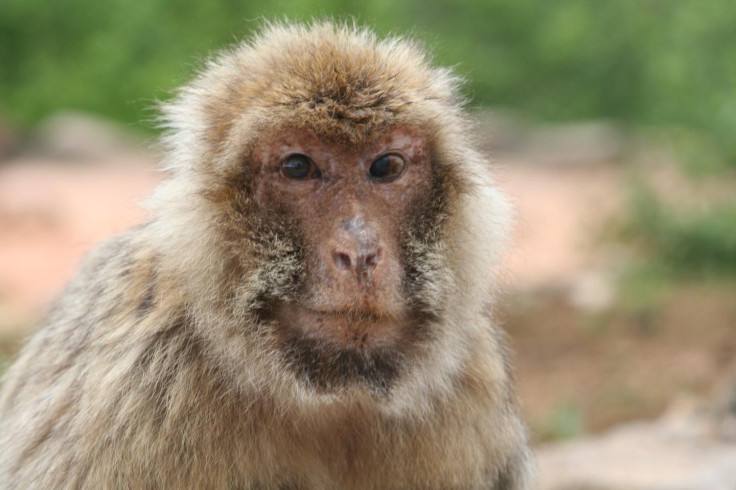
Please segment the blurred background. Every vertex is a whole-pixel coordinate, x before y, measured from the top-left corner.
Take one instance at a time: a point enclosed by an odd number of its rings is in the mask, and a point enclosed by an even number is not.
[[[280,0],[149,0],[145,2],[82,0],[4,0],[0,5],[0,371],[9,361],[92,245],[145,218],[139,204],[164,175],[156,170],[155,101],[166,99],[201,66],[208,53],[242,38],[267,19],[353,18],[383,34],[408,34],[424,42],[439,64],[450,65],[468,81],[464,92],[479,120],[477,135],[496,166],[499,183],[516,204],[518,225],[499,319],[508,332],[516,360],[518,389],[538,455],[543,489],[736,488],[736,52],[736,7],[732,0],[546,0]]]

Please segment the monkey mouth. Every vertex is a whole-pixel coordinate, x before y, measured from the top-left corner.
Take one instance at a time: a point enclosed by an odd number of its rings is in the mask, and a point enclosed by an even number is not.
[[[396,291],[379,290],[375,288],[371,288],[350,294],[343,291],[321,291],[307,292],[293,299],[291,305],[302,309],[309,314],[322,315],[330,317],[340,317],[355,321],[399,321],[406,317],[406,308],[404,299]]]
[[[401,342],[405,321],[402,317],[364,308],[349,308],[341,309],[316,307],[312,305],[301,303],[283,303],[273,311],[275,319],[282,327],[306,337],[325,342],[344,348],[352,348],[369,349],[380,345],[385,346],[395,345]]]
[[[303,304],[304,311],[308,314],[322,316],[326,318],[332,318],[336,320],[343,319],[347,321],[360,322],[378,322],[387,321],[393,319],[399,319],[395,316],[390,314],[376,312],[375,310],[358,308],[348,309],[315,308]]]

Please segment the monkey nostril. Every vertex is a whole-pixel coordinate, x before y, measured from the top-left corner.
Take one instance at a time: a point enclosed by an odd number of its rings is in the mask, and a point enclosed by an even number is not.
[[[365,255],[364,263],[367,268],[371,269],[375,269],[378,263],[379,258],[377,253],[373,253],[375,254],[370,254],[366,256]]]
[[[352,265],[351,259],[347,254],[339,252],[335,252],[333,255],[333,259],[338,269],[345,271],[350,270]]]

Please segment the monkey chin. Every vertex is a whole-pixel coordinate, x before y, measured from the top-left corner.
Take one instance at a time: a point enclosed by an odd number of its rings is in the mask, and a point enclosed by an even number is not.
[[[320,311],[312,309],[302,304],[289,302],[281,304],[272,311],[286,364],[309,386],[323,393],[339,393],[348,390],[368,391],[370,395],[381,398],[389,395],[392,387],[403,371],[404,366],[415,346],[412,324],[408,318],[370,313],[364,310],[340,310]]]

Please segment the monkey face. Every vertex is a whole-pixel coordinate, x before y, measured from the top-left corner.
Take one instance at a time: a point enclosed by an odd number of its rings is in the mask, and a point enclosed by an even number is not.
[[[402,227],[411,219],[419,204],[431,191],[431,166],[427,141],[418,131],[407,128],[391,128],[362,145],[350,146],[322,139],[308,130],[283,130],[264,137],[256,147],[252,161],[252,185],[254,201],[260,213],[278,212],[287,218],[301,243],[305,274],[299,293],[286,308],[320,319],[318,330],[328,336],[348,336],[342,316],[378,320],[400,320],[406,313],[406,302],[402,295],[404,276],[401,248]]]
[[[433,173],[428,140],[420,131],[409,127],[390,127],[361,144],[351,145],[324,138],[307,129],[282,129],[265,134],[255,147],[249,160],[254,211],[262,222],[275,219],[287,225],[281,227],[284,240],[298,243],[303,270],[300,282],[294,293],[281,298],[270,313],[292,341],[319,343],[321,352],[333,351],[345,358],[345,352],[358,352],[369,357],[383,353],[405,354],[416,330],[414,313],[407,289],[407,282],[413,269],[405,241],[424,220],[434,194]]]

